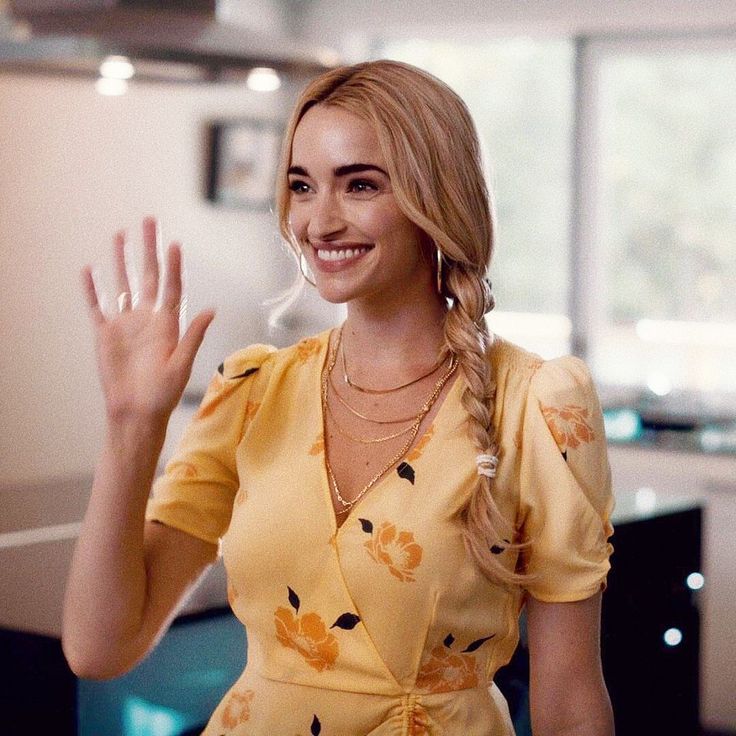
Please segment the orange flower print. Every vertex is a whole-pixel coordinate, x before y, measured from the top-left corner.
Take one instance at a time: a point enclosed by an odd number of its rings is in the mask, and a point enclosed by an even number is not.
[[[324,451],[325,446],[324,439],[324,433],[320,433],[312,446],[309,451],[309,455],[314,456],[322,454]]]
[[[435,431],[434,423],[427,430],[415,447],[407,454],[405,460],[409,462],[416,460],[423,454],[424,449],[431,439]]]
[[[378,562],[387,566],[390,573],[402,582],[410,582],[415,580],[414,571],[422,561],[423,548],[415,541],[412,531],[398,531],[395,525],[385,520],[375,532],[372,522],[366,519],[359,519],[364,532],[372,535],[370,540],[364,545],[373,559]]]
[[[223,728],[232,729],[239,725],[247,722],[250,717],[250,705],[256,693],[252,690],[232,690],[229,696],[226,705],[221,716],[221,724]]]
[[[433,693],[446,692],[476,687],[479,682],[476,657],[472,653],[495,635],[484,637],[473,642],[460,653],[453,652],[451,648],[455,640],[450,633],[441,644],[434,647],[429,656],[422,664],[417,676],[416,687],[421,690]]]
[[[321,346],[320,341],[316,338],[307,338],[296,344],[297,356],[299,362],[303,364],[313,356],[318,354]]]
[[[595,440],[595,434],[587,421],[589,412],[587,408],[569,404],[559,408],[542,406],[542,412],[556,443],[564,456],[569,448],[576,448],[582,443],[588,443]]]
[[[338,640],[327,627],[321,617],[316,612],[309,612],[299,616],[300,601],[298,595],[287,585],[290,603],[296,613],[285,607],[278,607],[275,613],[276,637],[281,644],[298,652],[309,666],[320,672],[333,668],[339,652]],[[360,622],[360,617],[350,611],[340,615],[329,629],[337,628],[351,630]]]
[[[297,651],[305,660],[308,665],[320,672],[326,669],[332,669],[339,652],[338,643],[336,637],[328,631],[324,623],[317,613],[312,612],[304,614],[300,617],[294,615],[288,608],[280,607],[275,612],[275,622],[278,640],[282,644]]]
[[[433,693],[446,692],[475,687],[478,685],[478,679],[475,656],[468,654],[455,654],[441,645],[437,645],[432,651],[430,656],[422,665],[417,677],[416,685],[418,689]]]

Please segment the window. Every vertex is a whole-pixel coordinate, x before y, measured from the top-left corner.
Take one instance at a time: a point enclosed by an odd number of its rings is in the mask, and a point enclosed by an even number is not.
[[[736,239],[736,37],[721,39],[634,40],[606,41],[588,38],[545,41],[517,38],[468,43],[445,40],[404,40],[384,42],[377,55],[407,61],[434,73],[456,90],[467,102],[489,155],[498,217],[497,253],[491,270],[498,307],[488,321],[499,333],[549,358],[574,349],[588,360],[600,385],[647,388],[659,395],[686,393],[731,399],[736,392]]]
[[[647,385],[657,394],[673,390],[723,392],[736,392],[736,287],[736,84],[736,51],[713,48],[670,48],[664,47],[637,49],[601,46],[594,57],[598,67],[599,190],[596,243],[603,273],[597,322],[590,339],[590,358],[598,379],[610,384]]]
[[[485,148],[489,165],[489,182],[495,198],[498,226],[491,276],[498,308],[488,317],[492,328],[505,337],[549,357],[569,352],[570,325],[567,306],[569,248],[570,175],[574,45],[567,40],[539,42],[521,37],[508,40],[487,41],[470,44],[443,40],[403,40],[384,43],[376,56],[409,62],[438,76],[457,92],[468,105]]]

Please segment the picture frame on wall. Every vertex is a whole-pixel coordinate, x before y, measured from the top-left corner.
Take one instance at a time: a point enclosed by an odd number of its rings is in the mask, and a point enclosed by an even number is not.
[[[223,206],[253,210],[268,210],[274,201],[275,181],[283,129],[278,123],[254,119],[234,119],[210,123],[209,130],[210,137],[207,197],[212,202]]]

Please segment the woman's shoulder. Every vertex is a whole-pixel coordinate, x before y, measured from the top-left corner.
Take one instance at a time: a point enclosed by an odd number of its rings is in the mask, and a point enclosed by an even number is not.
[[[218,367],[218,372],[226,379],[232,379],[243,378],[262,368],[267,368],[271,370],[282,370],[294,365],[303,365],[314,360],[321,354],[324,347],[328,341],[331,330],[327,329],[315,335],[305,337],[288,346],[280,347],[271,344],[259,343],[251,344],[232,353]]]
[[[565,355],[550,359],[546,359],[498,335],[494,335],[494,339],[490,352],[490,359],[498,390],[508,397],[515,396],[525,400],[530,392],[539,395],[549,397],[561,394],[577,393],[582,389],[589,391],[592,386],[592,378],[586,362],[575,356]]]

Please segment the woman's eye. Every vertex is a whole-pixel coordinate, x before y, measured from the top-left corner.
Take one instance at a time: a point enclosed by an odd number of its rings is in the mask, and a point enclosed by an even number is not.
[[[292,180],[289,184],[289,188],[292,192],[300,194],[305,193],[309,191],[309,186],[306,182],[299,180]]]
[[[367,180],[361,180],[355,180],[351,181],[348,188],[351,192],[360,193],[364,193],[373,192],[377,191],[377,186],[373,183]]]

